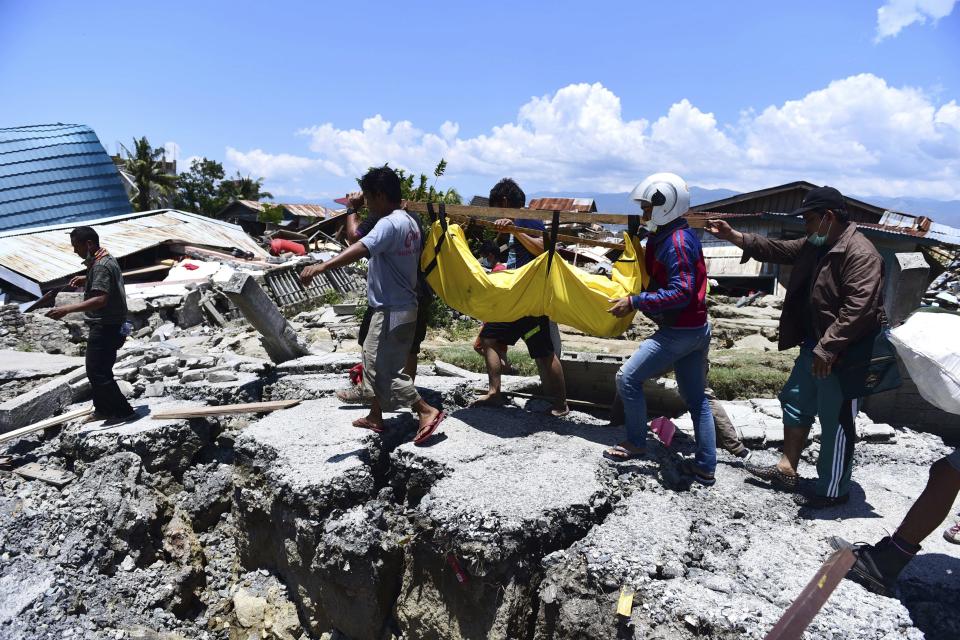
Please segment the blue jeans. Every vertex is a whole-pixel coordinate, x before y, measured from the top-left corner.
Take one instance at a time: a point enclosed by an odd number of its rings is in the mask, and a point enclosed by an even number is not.
[[[643,388],[644,381],[674,367],[680,394],[690,410],[694,426],[697,449],[695,457],[696,466],[705,473],[713,473],[716,466],[716,438],[714,420],[705,392],[706,382],[706,367],[711,335],[710,324],[700,328],[689,329],[661,328],[650,337],[642,342],[637,350],[622,366],[617,375],[617,386],[624,405],[627,439],[634,447],[645,448],[647,433],[647,411]]]

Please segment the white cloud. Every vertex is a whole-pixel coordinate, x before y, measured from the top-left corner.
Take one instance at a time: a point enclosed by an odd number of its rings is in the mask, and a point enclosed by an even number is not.
[[[589,191],[624,191],[654,171],[675,171],[695,185],[747,190],[800,179],[831,184],[850,193],[960,198],[960,107],[955,100],[938,106],[928,93],[912,87],[892,87],[875,75],[863,74],[839,80],[799,98],[757,111],[746,110],[736,122],[722,123],[683,98],[654,120],[624,120],[619,97],[599,83],[569,85],[548,96],[534,97],[519,108],[515,121],[496,126],[487,133],[467,138],[459,137],[460,125],[447,121],[435,132],[421,130],[408,121],[391,122],[378,115],[365,119],[359,129],[338,129],[328,123],[303,129],[312,157],[227,148],[227,165],[266,179],[272,192],[307,196],[353,188],[352,180],[370,166],[386,162],[412,171],[429,171],[442,156],[450,163],[443,184],[457,186],[466,195],[480,193],[501,176],[514,176],[529,193],[542,190]]]
[[[888,0],[877,12],[877,24],[875,42],[878,42],[886,38],[895,36],[903,29],[915,23],[924,24],[928,19],[934,22],[949,15],[958,0]]]

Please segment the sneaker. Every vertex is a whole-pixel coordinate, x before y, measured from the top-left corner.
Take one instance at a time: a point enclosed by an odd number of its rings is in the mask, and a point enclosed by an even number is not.
[[[823,496],[813,493],[808,493],[804,492],[795,494],[793,498],[795,503],[800,507],[816,509],[838,506],[849,502],[849,494],[833,497]]]
[[[846,577],[851,580],[860,584],[873,593],[887,597],[896,597],[895,585],[899,574],[914,555],[901,553],[894,548],[889,537],[885,537],[875,545],[871,545],[864,543],[851,544],[839,537],[832,537],[829,542],[834,549],[849,548],[853,551],[855,561]]]
[[[798,485],[799,479],[796,474],[785,474],[776,464],[770,465],[762,465],[756,464],[750,461],[750,456],[744,460],[744,469],[749,473],[772,484],[774,488],[790,492],[796,491]]]
[[[960,544],[960,520],[957,520],[952,526],[944,530],[943,535],[944,539],[954,544]]]
[[[679,470],[682,475],[691,479],[704,486],[713,486],[716,482],[714,474],[708,474],[696,466],[692,460],[684,460],[679,466]]]
[[[364,395],[362,385],[354,385],[354,386],[336,391],[336,397],[346,404],[357,405],[369,405],[371,401],[370,398]]]

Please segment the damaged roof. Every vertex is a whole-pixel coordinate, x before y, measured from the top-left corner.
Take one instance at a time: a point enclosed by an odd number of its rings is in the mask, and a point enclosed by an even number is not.
[[[241,199],[227,205],[218,215],[218,217],[224,217],[224,214],[233,206],[237,204],[257,213],[264,211],[264,204],[269,204],[283,208],[290,216],[309,218],[324,219],[340,212],[337,210],[332,209],[316,204],[302,204],[262,202]]]
[[[89,221],[83,223],[95,228],[100,237],[101,245],[118,259],[152,247],[167,243],[185,244],[230,249],[235,247],[264,259],[270,255],[238,226],[196,214],[174,210],[157,210]],[[82,272],[84,267],[80,258],[73,251],[68,235],[75,223],[0,233],[0,280],[38,296],[46,286]]]
[[[131,207],[118,171],[93,130],[85,125],[57,124],[0,128],[0,231],[63,223],[75,224],[89,220],[131,213]]]
[[[547,198],[537,198],[529,201],[528,208],[537,210],[556,211],[565,211],[589,213],[598,211],[595,201],[590,198]]]

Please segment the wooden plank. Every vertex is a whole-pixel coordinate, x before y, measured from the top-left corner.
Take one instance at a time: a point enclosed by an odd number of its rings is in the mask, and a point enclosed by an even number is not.
[[[445,209],[448,216],[455,215],[468,217],[495,219],[531,219],[551,221],[554,212],[524,208],[506,208],[453,205],[447,204]],[[636,214],[602,213],[560,212],[560,222],[572,222],[614,224],[627,224],[629,217],[634,215],[638,216],[643,215],[638,206]],[[426,202],[407,202],[406,207],[408,211],[420,214],[428,214]],[[439,205],[434,204],[434,211],[439,212]]]
[[[577,406],[585,408],[607,410],[608,412],[611,408],[610,405],[605,405],[583,400],[572,399],[568,398],[566,401],[569,406]],[[535,399],[550,402],[554,401],[553,397],[542,395],[511,391],[501,391],[502,395],[513,397],[517,397],[525,399]],[[489,389],[475,389],[475,393],[486,393]]]
[[[855,562],[855,558],[850,548],[842,548],[833,553],[823,564],[812,579],[765,637],[765,640],[800,640],[805,630]]]
[[[42,421],[6,433],[0,434],[0,443],[2,443],[19,438],[25,435],[48,428],[60,425],[70,421],[76,419],[92,414],[94,410],[93,405],[85,408],[79,409],[46,419]]]
[[[68,471],[31,462],[20,467],[14,470],[14,473],[28,479],[34,479],[42,481],[60,488],[64,487],[75,479],[76,475]]]
[[[624,243],[617,243],[595,240],[562,234],[557,234],[557,240],[562,242],[578,244],[588,246],[597,246],[612,249],[624,250]],[[549,230],[543,231],[510,225],[506,225],[500,229],[504,232],[509,232],[518,231],[527,234],[527,235],[549,237]],[[490,228],[496,228],[495,224],[486,220],[479,219],[471,221],[474,225]],[[471,220],[464,216],[456,215],[448,215],[448,218],[462,222],[467,222]]]
[[[181,419],[198,418],[217,415],[224,415],[246,413],[264,413],[289,408],[298,405],[301,400],[283,400],[276,401],[201,407],[172,411],[153,413],[151,417],[155,420],[170,419]]]

